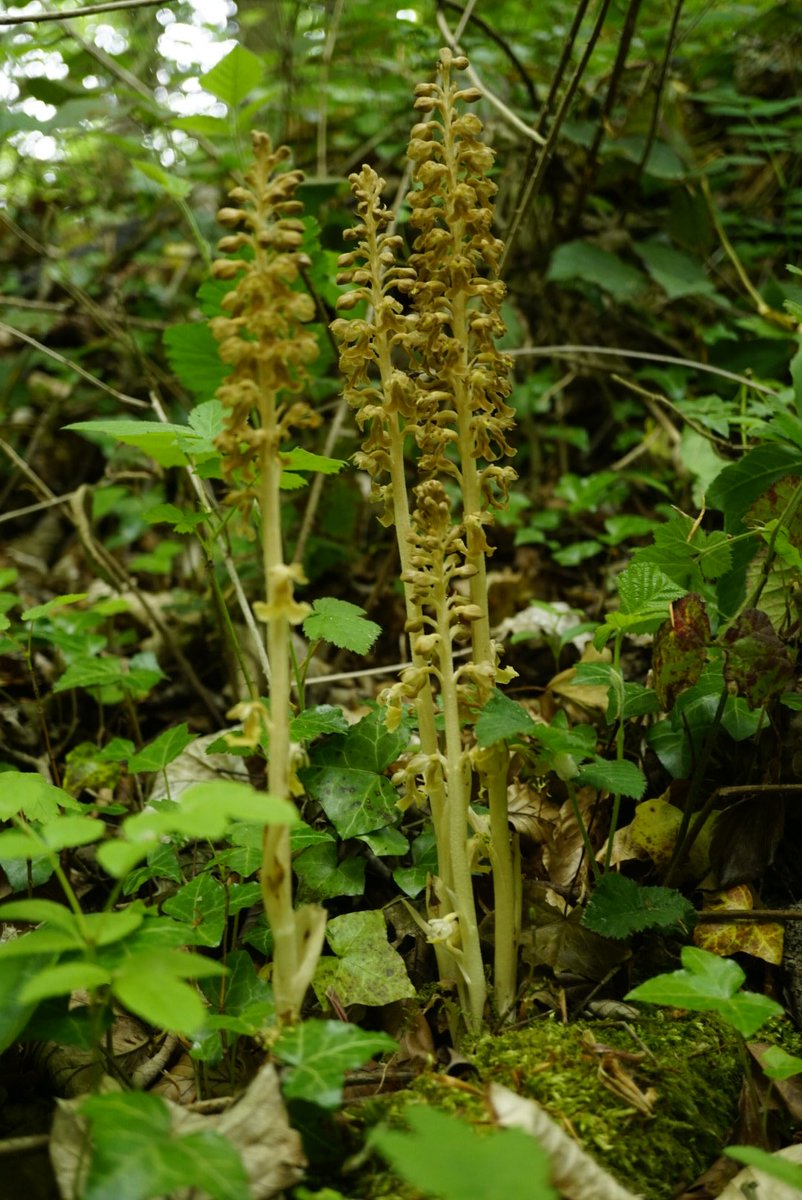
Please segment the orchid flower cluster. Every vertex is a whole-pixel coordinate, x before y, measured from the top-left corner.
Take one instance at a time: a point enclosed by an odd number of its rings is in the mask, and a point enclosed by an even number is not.
[[[412,665],[384,695],[390,725],[398,724],[404,704],[415,706],[421,746],[403,771],[408,799],[430,807],[438,853],[438,873],[428,892],[428,928],[442,978],[455,982],[466,1024],[475,1030],[483,1021],[487,992],[472,876],[479,851],[489,858],[494,880],[495,1006],[500,1015],[509,1011],[515,998],[520,908],[520,866],[507,815],[508,755],[502,743],[482,750],[465,731],[498,684],[513,674],[500,668],[488,614],[486,561],[490,551],[486,535],[492,508],[504,503],[515,471],[499,461],[514,454],[506,437],[513,424],[509,360],[495,347],[504,327],[500,311],[506,288],[497,277],[503,245],[492,233],[494,184],[489,177],[494,152],[481,141],[482,121],[463,108],[479,99],[480,92],[457,81],[469,62],[445,49],[440,53],[436,81],[417,86],[415,106],[423,118],[412,130],[408,152],[413,168],[409,224],[415,235],[410,256],[403,261],[403,239],[393,231],[393,215],[381,200],[385,182],[368,166],[350,177],[359,220],[348,235],[357,245],[341,257],[338,282],[353,285],[337,305],[343,313],[364,305],[365,315],[338,318],[331,327],[338,341],[347,397],[365,437],[355,463],[369,474],[382,523],[396,526]],[[489,831],[470,803],[475,781],[490,812]],[[456,651],[465,644],[470,658],[457,666]],[[418,480],[408,487],[408,462],[413,461]]]

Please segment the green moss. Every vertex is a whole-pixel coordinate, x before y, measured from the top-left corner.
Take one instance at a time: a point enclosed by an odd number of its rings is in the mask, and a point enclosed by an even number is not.
[[[713,1015],[691,1015],[675,1018],[659,1013],[640,1017],[636,1023],[607,1021],[577,1022],[565,1027],[552,1017],[503,1034],[483,1037],[464,1052],[478,1073],[461,1081],[435,1074],[421,1075],[411,1088],[361,1110],[360,1120],[369,1126],[379,1120],[397,1123],[408,1103],[433,1105],[481,1125],[488,1123],[482,1085],[495,1081],[539,1102],[563,1128],[571,1129],[585,1149],[625,1186],[654,1200],[669,1200],[680,1184],[688,1184],[719,1155],[735,1119],[743,1069],[736,1036]],[[605,1056],[596,1047],[609,1048],[613,1060],[643,1093],[654,1091],[653,1115],[646,1117],[602,1082],[598,1072]],[[384,1172],[364,1177],[361,1172],[347,1183],[348,1195],[376,1200],[407,1200],[418,1195]]]

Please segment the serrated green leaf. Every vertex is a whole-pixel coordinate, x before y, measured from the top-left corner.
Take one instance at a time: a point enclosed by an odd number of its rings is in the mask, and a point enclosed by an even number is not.
[[[204,462],[217,455],[217,451],[204,436],[189,427],[156,422],[121,419],[117,420],[99,420],[74,423],[64,427],[83,434],[103,435],[139,449],[164,467],[187,466],[191,461]]]
[[[679,586],[655,564],[635,560],[618,578],[618,589],[621,602],[621,613],[627,615],[644,615],[655,610],[665,613],[670,602],[681,597],[686,590]]]
[[[583,915],[582,925],[600,935],[617,939],[626,939],[643,930],[657,928],[667,929],[678,926],[690,926],[694,921],[696,909],[677,890],[663,887],[639,886],[634,880],[616,873],[608,872],[595,885],[591,900]]]
[[[335,1021],[310,1020],[285,1031],[273,1047],[275,1056],[290,1068],[283,1073],[282,1090],[286,1098],[304,1100],[324,1108],[337,1108],[342,1100],[345,1072],[358,1068],[375,1055],[397,1050],[397,1043],[386,1034],[364,1031],[356,1025]]]
[[[633,763],[626,761],[613,761],[599,760],[581,768],[576,778],[577,786],[590,786],[638,800],[643,796],[646,788],[646,779],[641,770]]]
[[[381,1127],[373,1133],[371,1140],[401,1178],[423,1193],[435,1194],[443,1200],[522,1200],[556,1200],[557,1194],[550,1185],[550,1163],[545,1153],[533,1138],[520,1129],[495,1129],[482,1136],[469,1124],[436,1109],[422,1106],[407,1106],[403,1117],[411,1130],[410,1134]]]
[[[166,730],[141,750],[129,759],[128,768],[131,773],[163,771],[167,765],[173,761],[195,740],[197,735],[190,734],[186,722]]]
[[[21,813],[30,821],[42,823],[57,815],[60,809],[75,810],[81,808],[76,800],[61,788],[57,787],[45,780],[43,776],[35,772],[8,771],[0,773],[0,820],[7,820],[16,815]]]
[[[326,475],[337,474],[346,465],[345,461],[317,454],[302,448],[297,448],[287,451],[282,448],[281,457],[283,466],[289,471],[312,472]]]
[[[88,593],[73,593],[56,597],[47,602],[25,610],[21,615],[21,619],[27,621],[34,621],[50,615],[52,612],[79,602],[87,597]]]
[[[236,107],[261,81],[264,75],[264,66],[260,58],[242,45],[238,44],[211,69],[200,77],[201,86],[230,107]]]
[[[197,396],[217,406],[222,418],[222,406],[219,401],[209,400],[231,372],[231,364],[224,363],[220,357],[218,344],[206,322],[199,321],[172,325],[166,330],[163,336],[166,354],[171,367],[181,384]],[[222,419],[212,425],[196,430],[208,443],[221,432],[222,423]]]
[[[343,712],[339,707],[331,705],[320,705],[306,709],[291,721],[290,730],[291,739],[295,742],[306,743],[321,735],[335,733],[346,733],[349,727],[348,722]]]
[[[523,735],[532,735],[536,730],[536,723],[522,706],[496,689],[490,699],[481,711],[475,725],[475,733],[479,745],[484,747],[492,745],[498,742],[515,740]]]
[[[364,610],[349,602],[329,597],[314,600],[312,614],[303,621],[304,634],[311,640],[322,639],[340,648],[349,650],[358,654],[367,654],[381,632],[381,626],[367,619]]]

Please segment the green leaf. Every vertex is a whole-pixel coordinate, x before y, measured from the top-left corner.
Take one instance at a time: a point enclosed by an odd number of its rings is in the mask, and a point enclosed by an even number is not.
[[[778,1003],[762,995],[738,991],[746,977],[743,970],[733,961],[692,946],[685,946],[682,950],[683,969],[651,978],[628,993],[625,998],[689,1009],[693,1011],[715,1011],[745,1037],[750,1037],[763,1024],[773,1016],[782,1014],[783,1009]]]
[[[342,839],[372,832],[392,823],[398,812],[397,806],[398,796],[390,780],[372,771],[355,769],[345,766],[330,766],[316,770],[308,769],[302,773],[303,782],[309,794],[322,808]]]
[[[796,676],[794,665],[795,656],[774,630],[768,616],[760,610],[748,608],[741,612],[736,620],[727,630],[724,636],[725,656],[724,676],[728,683],[735,684],[752,708],[758,708],[794,684]]]
[[[412,844],[412,858],[413,866],[397,868],[393,873],[393,878],[396,885],[410,897],[416,897],[425,886],[429,875],[436,875],[438,869],[436,841],[433,832],[424,832]]]
[[[57,693],[77,687],[89,688],[104,687],[120,688],[125,693],[136,694],[144,691],[145,693],[161,679],[166,677],[159,668],[137,667],[131,659],[127,673],[124,662],[116,658],[79,658],[72,662],[64,673],[53,686],[53,692]]]
[[[625,301],[631,300],[646,290],[647,282],[644,276],[634,267],[626,263],[616,255],[588,242],[578,240],[560,245],[552,256],[547,275],[548,280],[557,282],[571,280],[576,280],[597,285],[618,300]]]
[[[761,1069],[769,1078],[783,1080],[802,1073],[802,1058],[788,1053],[782,1047],[775,1045],[769,1047],[763,1054],[760,1060]]]
[[[238,44],[209,71],[201,76],[200,82],[203,89],[211,93],[230,107],[235,107],[262,81],[264,74],[264,66],[261,59],[243,46]]]
[[[31,832],[11,830],[0,832],[0,861],[17,859],[30,860],[42,856],[44,848],[41,840]]]
[[[7,820],[21,812],[29,821],[44,822],[57,815],[60,809],[76,810],[81,807],[76,800],[62,789],[51,784],[36,772],[7,771],[0,773],[0,820]]]
[[[786,1184],[790,1187],[798,1189],[802,1194],[802,1166],[791,1162],[779,1155],[773,1154],[753,1146],[731,1146],[725,1148],[724,1153],[728,1156],[745,1165],[753,1167],[761,1172]]]
[[[312,614],[303,621],[304,634],[311,640],[322,639],[342,649],[346,649],[358,654],[367,654],[381,632],[381,626],[367,619],[364,610],[354,604],[334,598],[326,597],[314,601]]]
[[[283,1033],[273,1048],[275,1056],[290,1068],[283,1073],[282,1092],[287,1099],[304,1100],[324,1108],[336,1108],[341,1103],[345,1073],[361,1066],[374,1055],[397,1050],[397,1043],[387,1034],[363,1031],[359,1026],[338,1021],[309,1020]]]
[[[226,961],[229,973],[222,982],[218,980],[206,980],[200,985],[216,1016],[209,1017],[208,1024],[213,1027],[222,1014],[224,1018],[223,1027],[236,1033],[252,1036],[265,1028],[271,1021],[275,1013],[275,1006],[271,989],[267,982],[258,976],[252,957],[246,951],[234,951],[229,954]]]
[[[176,533],[182,534],[193,533],[207,518],[204,513],[195,512],[189,509],[182,509],[172,504],[165,503],[155,506],[144,514],[144,519],[150,524],[166,523],[172,526]]]
[[[163,336],[166,354],[171,367],[181,384],[200,398],[216,405],[220,415],[219,422],[211,429],[197,430],[208,444],[222,431],[222,406],[219,401],[210,401],[231,370],[231,366],[221,360],[217,343],[206,321],[191,322],[169,326]]]
[[[468,1123],[431,1107],[408,1106],[402,1115],[412,1131],[408,1133],[387,1129],[377,1129],[370,1139],[401,1178],[426,1195],[436,1195],[442,1200],[548,1200],[557,1200],[557,1194],[549,1184],[550,1166],[547,1156],[534,1139],[519,1129],[497,1129],[481,1134]]]
[[[93,1154],[82,1200],[146,1200],[175,1193],[181,1188],[197,1189],[216,1200],[246,1200],[250,1193],[246,1174],[238,1153],[226,1139],[212,1131],[203,1131],[180,1137],[172,1136],[170,1111],[162,1099],[147,1092],[128,1092],[93,1096],[83,1102],[81,1110],[91,1123]]]
[[[0,907],[0,921],[23,921],[37,924],[46,922],[60,929],[75,933],[77,926],[77,919],[74,913],[64,905],[47,899],[23,899],[6,903]]]
[[[148,951],[129,956],[121,963],[114,976],[112,987],[115,997],[133,1014],[162,1029],[191,1037],[203,1027],[205,1016],[204,1006],[196,990],[182,979],[208,973],[210,967],[217,968],[216,973],[223,974],[225,969],[196,955],[187,955],[165,951]]]
[[[163,903],[162,910],[168,915],[190,926],[192,931],[191,940],[196,944],[214,947],[219,945],[223,936],[227,915],[225,887],[208,873],[202,873],[178,890],[175,895]]]
[[[621,611],[625,614],[646,614],[658,611],[664,614],[670,602],[681,597],[686,592],[658,567],[651,563],[635,561],[618,577],[618,589],[621,602]]]
[[[121,911],[103,912],[83,914],[82,924],[86,941],[93,946],[99,947],[111,944],[125,939],[143,924],[145,916],[145,910],[138,902]]]
[[[216,456],[218,452],[205,436],[186,426],[128,419],[81,421],[64,427],[83,434],[107,436],[137,448],[152,458],[162,467],[187,466],[191,460],[200,463]]]
[[[671,301],[687,295],[715,296],[715,287],[707,277],[702,266],[698,261],[666,244],[656,241],[642,243],[634,243],[634,248],[645,264],[648,272],[667,294]]]
[[[132,160],[132,166],[149,179],[157,184],[171,197],[177,199],[185,199],[192,190],[194,184],[191,180],[182,178],[174,173],[169,172],[156,163],[145,160]]]
[[[337,474],[346,465],[345,461],[317,454],[302,448],[296,448],[288,451],[282,449],[281,454],[282,465],[288,470],[302,472],[313,472],[326,475]]]
[[[501,741],[509,741],[520,740],[521,735],[533,735],[537,729],[536,724],[526,710],[519,704],[496,689],[490,699],[482,709],[476,722],[475,729],[476,738],[480,746],[486,747]]]
[[[750,450],[738,461],[727,466],[716,479],[708,490],[706,497],[707,503],[725,514],[726,527],[729,532],[735,530],[750,505],[775,482],[785,475],[802,472],[802,456],[799,450],[776,443],[760,444]]]
[[[25,610],[21,615],[21,619],[25,621],[34,621],[50,615],[54,611],[79,602],[87,597],[88,593],[74,593],[56,597],[47,602]]]
[[[296,874],[301,882],[300,897],[303,901],[332,899],[341,896],[358,896],[363,894],[365,886],[365,858],[347,858],[340,862],[336,843],[331,842],[310,846],[298,856],[293,865]]]
[[[576,778],[576,784],[583,787],[587,785],[638,800],[643,796],[646,788],[646,779],[641,770],[631,762],[598,760],[595,762],[582,767]]]
[[[662,624],[655,635],[653,654],[653,673],[654,685],[660,705],[666,711],[670,710],[679,694],[696,683],[704,666],[711,632],[710,622],[704,601],[697,593],[690,593],[672,603],[671,618]]]
[[[325,704],[306,709],[291,721],[290,728],[290,735],[293,742],[307,743],[324,734],[337,733],[347,733],[349,726],[348,722],[342,710],[336,706]]]
[[[603,936],[624,940],[646,929],[668,929],[679,926],[691,926],[695,920],[696,910],[677,890],[663,887],[639,886],[634,880],[614,872],[607,872],[595,886],[591,900],[581,919],[583,926]]]
[[[105,833],[105,824],[98,819],[82,816],[60,816],[49,821],[42,829],[41,836],[46,846],[50,849],[56,851],[90,844],[101,839]]]
[[[166,730],[141,750],[129,759],[128,768],[131,773],[163,771],[166,766],[177,758],[195,739],[197,735],[190,734],[186,722]]]
[[[327,990],[333,987],[343,1005],[357,1004],[380,1006],[415,994],[415,990],[408,977],[403,959],[388,943],[384,914],[380,910],[344,914],[329,920],[326,930],[326,938],[336,958],[322,958],[318,964],[313,983],[316,992],[322,1001]]]
[[[24,1003],[36,1003],[55,996],[68,995],[78,989],[85,989],[90,992],[96,988],[107,985],[111,979],[111,972],[95,963],[84,961],[75,961],[46,967],[24,985],[20,993],[20,1000]]]

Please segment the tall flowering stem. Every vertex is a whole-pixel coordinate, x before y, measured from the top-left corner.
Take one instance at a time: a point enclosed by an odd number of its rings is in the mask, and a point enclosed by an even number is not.
[[[289,156],[287,147],[273,148],[267,134],[253,133],[254,162],[242,185],[228,193],[233,205],[218,212],[218,220],[232,231],[219,242],[219,251],[228,256],[213,263],[213,276],[234,283],[221,304],[226,313],[210,322],[222,359],[234,368],[217,393],[226,410],[224,430],[218,439],[224,474],[232,489],[228,499],[248,515],[255,504],[260,511],[265,600],[254,604],[255,615],[266,622],[270,686],[270,708],[260,713],[254,704],[247,706],[246,719],[264,720],[269,734],[268,788],[271,794],[288,798],[298,791],[289,726],[291,715],[291,626],[300,623],[312,609],[295,599],[294,586],[305,582],[300,566],[285,563],[281,525],[282,447],[297,430],[319,425],[319,419],[302,395],[307,378],[306,365],[318,355],[317,339],[304,326],[316,315],[312,298],[293,287],[306,260],[302,254],[303,225],[298,216],[303,207],[294,195],[303,177],[299,171],[281,169]],[[315,905],[293,908],[289,828],[285,826],[265,826],[260,890],[274,940],[273,985],[278,1020],[291,1021],[298,1017],[323,944],[326,911]]]
[[[495,880],[495,1002],[500,1013],[508,1012],[515,998],[520,902],[517,860],[507,821],[507,751],[501,746],[482,751],[466,746],[463,728],[489,698],[495,684],[511,676],[500,670],[488,615],[486,558],[490,551],[485,532],[493,506],[504,502],[515,472],[497,460],[514,453],[505,438],[515,419],[509,404],[510,365],[494,344],[504,329],[500,311],[505,289],[497,276],[503,245],[492,233],[492,151],[480,141],[481,121],[463,108],[481,96],[476,88],[460,88],[454,76],[468,66],[466,59],[441,51],[436,82],[418,85],[415,106],[424,118],[413,128],[408,153],[413,165],[410,225],[416,234],[408,264],[399,266],[401,240],[385,232],[391,218],[380,202],[382,183],[368,167],[350,178],[358,203],[357,249],[342,257],[343,280],[357,286],[340,301],[343,310],[365,300],[370,306],[368,318],[335,321],[348,395],[367,434],[358,462],[369,471],[385,522],[395,524],[399,545],[413,667],[388,694],[392,712],[404,699],[415,700],[421,734],[421,755],[409,768],[418,774],[417,793],[429,796],[438,850],[439,877],[434,890],[446,907],[453,907],[458,927],[444,938],[469,1025],[482,1021],[484,982],[469,868],[481,824],[468,804],[474,767],[490,808],[489,854]],[[410,519],[403,450],[411,438],[417,446],[417,505]],[[469,640],[473,660],[455,671],[451,657],[454,641]],[[450,481],[461,494],[461,513],[452,518],[443,484]],[[441,738],[428,724],[439,693],[444,728]],[[455,587],[458,579],[468,586],[468,602]],[[438,958],[442,971],[446,953],[441,949]]]

